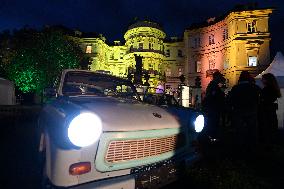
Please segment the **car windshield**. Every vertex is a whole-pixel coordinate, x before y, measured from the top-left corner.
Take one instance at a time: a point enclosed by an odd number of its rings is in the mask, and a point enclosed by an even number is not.
[[[138,99],[138,96],[136,92],[135,88],[131,83],[126,80],[118,78],[111,76],[95,73],[89,72],[71,71],[73,72],[67,72],[65,76],[63,85],[62,90],[62,94],[67,96],[82,95],[108,96],[124,98]]]
[[[151,87],[150,88],[149,87],[144,95],[144,101],[148,103],[163,106],[163,105],[172,106],[179,106],[179,104],[178,102],[173,95],[167,94],[165,94],[163,90],[159,88],[155,88]]]

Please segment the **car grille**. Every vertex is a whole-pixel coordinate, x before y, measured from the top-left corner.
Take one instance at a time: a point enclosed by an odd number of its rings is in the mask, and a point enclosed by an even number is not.
[[[173,135],[164,137],[156,138],[138,139],[124,140],[120,140],[112,141],[109,143],[107,152],[105,158],[106,162],[111,163],[116,163],[124,161],[136,160],[138,159],[145,158],[153,156],[161,155],[161,154],[169,152],[174,151],[183,146],[185,143],[183,135],[179,134],[180,135]]]

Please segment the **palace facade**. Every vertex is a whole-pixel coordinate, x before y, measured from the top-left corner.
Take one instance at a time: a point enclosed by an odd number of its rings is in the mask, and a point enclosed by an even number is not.
[[[272,9],[263,9],[259,10],[234,11],[221,18],[214,18],[208,19],[206,23],[192,27],[186,30],[184,34],[184,38],[186,49],[186,67],[185,69],[188,77],[189,85],[193,85],[194,80],[198,75],[201,79],[202,86],[203,90],[207,86],[211,79],[212,73],[217,70],[221,71],[224,75],[227,81],[227,85],[229,88],[236,84],[238,80],[241,71],[246,70],[255,76],[266,68],[270,62],[270,52],[269,45],[270,41],[269,24],[269,17],[272,12]]]
[[[220,18],[212,18],[207,20],[207,22],[192,26],[185,30],[183,38],[181,39],[174,37],[166,38],[166,34],[163,30],[157,23],[146,21],[140,21],[130,25],[124,36],[125,44],[115,40],[113,45],[106,44],[106,39],[102,36],[93,38],[87,37],[80,38],[81,43],[81,47],[91,60],[90,70],[99,71],[122,77],[127,77],[135,72],[135,55],[142,57],[143,73],[147,72],[150,76],[149,82],[151,87],[156,87],[162,83],[166,89],[176,89],[180,83],[179,76],[185,75],[187,85],[194,86],[196,77],[201,77],[202,89],[204,90],[209,82],[214,71],[219,70],[226,76],[228,88],[237,83],[239,75],[242,70],[248,70],[253,74],[257,74],[267,67],[270,62],[270,52],[269,48],[270,36],[268,24],[270,14],[272,13],[272,9],[260,9],[256,10],[232,11],[226,15]]]
[[[146,21],[140,21],[130,26],[124,35],[125,43],[123,44],[119,41],[114,41],[114,45],[108,45],[104,37],[90,38],[81,38],[81,47],[91,59],[92,64],[90,65],[90,69],[94,71],[99,71],[121,77],[127,77],[135,72],[135,55],[142,57],[143,72],[150,74],[149,83],[151,87],[156,87],[162,83],[167,88],[177,88],[179,81],[179,76],[184,74],[185,63],[184,48],[184,41],[176,38],[171,38],[170,40],[166,40],[166,34],[157,23]]]

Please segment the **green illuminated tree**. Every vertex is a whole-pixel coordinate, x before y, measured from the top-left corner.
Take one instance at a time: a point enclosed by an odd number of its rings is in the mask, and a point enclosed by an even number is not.
[[[53,29],[49,29],[39,32],[34,30],[22,29],[22,30],[15,32],[10,42],[9,53],[6,53],[1,59],[1,64],[6,74],[10,80],[14,81],[16,86],[24,93],[40,93],[44,87],[52,85],[57,76],[61,73],[63,69],[72,68],[79,68],[79,64],[83,58],[83,54],[79,46],[73,38],[59,30]],[[0,49],[7,48],[7,47],[3,47]]]
[[[37,66],[39,63],[39,61],[36,56],[32,52],[30,49],[24,49],[22,50],[17,52],[11,63],[7,66],[8,71],[9,69],[8,76],[9,78],[13,79],[13,80],[18,87],[23,93],[32,92],[38,92],[38,90],[43,88],[44,82],[44,74],[43,70],[38,69]]]

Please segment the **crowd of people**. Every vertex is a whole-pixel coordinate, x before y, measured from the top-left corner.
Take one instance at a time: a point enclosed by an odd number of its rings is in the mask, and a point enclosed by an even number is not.
[[[217,71],[213,75],[213,79],[207,87],[205,96],[203,102],[204,111],[207,115],[207,126],[205,133],[209,136],[215,138],[221,138],[222,129],[224,128],[224,119],[229,125],[233,131],[232,137],[235,151],[242,154],[246,154],[252,152],[259,144],[263,144],[267,149],[271,148],[277,133],[278,125],[276,111],[278,107],[276,102],[281,96],[277,81],[273,74],[269,73],[263,75],[262,80],[263,88],[261,88],[256,84],[254,79],[248,71],[242,71],[240,75],[238,83],[225,95],[224,88],[225,79],[221,73]]]

